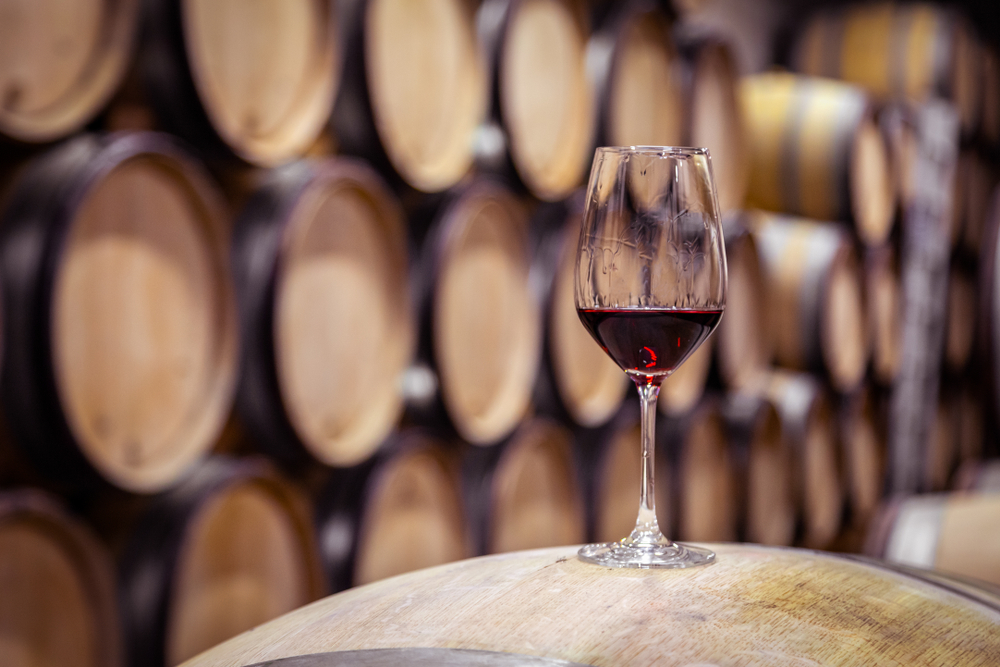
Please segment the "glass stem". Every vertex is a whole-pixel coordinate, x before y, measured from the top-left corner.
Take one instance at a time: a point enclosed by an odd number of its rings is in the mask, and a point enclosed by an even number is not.
[[[643,545],[669,544],[668,540],[664,537],[658,525],[655,506],[655,426],[657,398],[660,390],[659,384],[646,383],[644,378],[635,382],[639,392],[641,403],[641,438],[642,442],[640,506],[635,528],[625,542],[630,544]]]

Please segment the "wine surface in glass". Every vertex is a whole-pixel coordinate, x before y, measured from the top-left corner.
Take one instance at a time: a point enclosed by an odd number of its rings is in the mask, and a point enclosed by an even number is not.
[[[578,309],[578,313],[585,327],[610,357],[634,379],[638,376],[644,377],[647,383],[658,385],[686,359],[711,333],[719,322],[723,313],[723,309],[625,308],[621,309]]]

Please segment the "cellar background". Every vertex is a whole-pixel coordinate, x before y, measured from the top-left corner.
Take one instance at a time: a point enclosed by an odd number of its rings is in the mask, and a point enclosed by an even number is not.
[[[790,78],[808,20],[849,3],[508,1],[227,3],[109,2],[27,4],[0,0],[0,261],[3,435],[0,451],[0,613],[0,664],[175,665],[206,647],[328,593],[414,569],[477,555],[622,537],[634,520],[638,479],[638,406],[632,391],[574,319],[567,269],[593,146],[611,143],[710,144],[724,212],[732,291],[723,327],[663,388],[658,425],[658,512],[670,538],[704,541],[748,541],[890,557],[1000,583],[995,346],[1000,18],[987,1],[919,5],[930,29],[891,68],[920,67],[924,38],[948,61],[952,34],[968,57],[916,100]],[[971,81],[974,112],[929,100],[957,95],[956,75]],[[877,130],[876,156],[853,157],[865,122]],[[884,4],[882,20],[860,43],[870,45],[886,35]],[[814,123],[768,141],[797,117]],[[379,7],[378,32],[365,22],[364,7]],[[920,22],[912,17],[892,28],[899,35]]]

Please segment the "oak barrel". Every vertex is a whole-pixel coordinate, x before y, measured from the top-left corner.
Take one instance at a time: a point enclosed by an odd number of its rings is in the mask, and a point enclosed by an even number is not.
[[[611,10],[591,37],[587,47],[587,67],[593,83],[597,100],[597,127],[596,146],[628,146],[643,145],[666,146],[684,145],[684,107],[679,57],[674,46],[667,17],[655,2],[639,0],[621,3]]]
[[[336,470],[328,482],[317,507],[317,535],[331,592],[335,592],[395,575],[467,557],[470,552],[459,480],[458,459],[455,449],[427,433],[413,429],[394,433],[372,460],[362,465]]]
[[[676,416],[688,413],[696,406],[704,394],[711,370],[714,349],[717,341],[715,336],[710,336],[669,376],[663,380],[657,404],[660,413],[669,416]]]
[[[39,491],[28,489],[0,491],[0,604],[0,654],[4,665],[48,667],[75,665],[83,667],[116,667],[122,664],[122,649],[112,563],[109,555],[85,526],[65,512],[55,499]]]
[[[477,160],[483,168],[513,173],[534,196],[546,201],[555,201],[566,197],[584,181],[592,154],[595,114],[592,87],[587,75],[586,52],[589,27],[586,3],[582,0],[484,0],[477,13],[478,37],[488,57],[491,98],[489,123],[478,133]]]
[[[439,192],[457,183],[472,166],[474,154],[474,134],[486,110],[487,87],[484,66],[477,42],[473,3],[463,0],[444,0],[430,4],[381,0],[349,0],[338,4],[339,20],[343,23],[344,47],[344,74],[331,122],[343,151],[364,157],[421,192]]]
[[[1000,493],[955,493],[897,497],[885,502],[873,522],[865,549],[866,553],[894,562],[973,578],[1000,586]]]
[[[226,155],[234,155],[254,165],[272,167],[302,155],[319,136],[331,112],[340,72],[340,48],[333,0],[270,0],[249,3],[206,0],[154,0],[145,3],[145,29],[141,65],[150,100],[165,127],[207,150]]]
[[[48,0],[28,2],[4,2],[0,8],[0,138],[27,143],[44,143],[67,136],[80,129],[96,115],[112,95],[124,76],[132,55],[138,31],[140,0]]]
[[[901,3],[883,1],[857,4],[820,11],[806,22],[793,49],[792,64],[795,69],[806,74],[842,79],[863,87],[880,99],[901,98],[923,101],[931,97],[943,97],[953,102],[958,110],[964,133],[969,134],[975,130],[979,121],[981,85],[979,74],[980,61],[975,36],[966,20],[954,9],[926,2]]]
[[[959,450],[959,443],[957,403],[955,397],[951,395],[942,386],[936,405],[930,407],[933,411],[929,423],[929,430],[923,464],[922,489],[929,491],[942,491],[949,488],[952,476],[958,464]]]
[[[542,205],[533,217],[534,247],[532,278],[542,310],[545,330],[542,351],[542,360],[534,393],[533,403],[537,409],[561,418],[567,417],[576,424],[591,428],[604,424],[615,414],[631,386],[622,370],[600,347],[582,324],[577,313],[575,298],[575,271],[578,243],[584,206],[583,193],[579,192],[563,202]]]
[[[420,362],[432,371],[430,384],[437,394],[418,401],[411,400],[408,413],[417,421],[446,424],[466,441],[476,445],[493,445],[509,435],[521,420],[529,406],[538,365],[542,338],[538,306],[530,284],[531,255],[527,214],[516,196],[497,182],[487,178],[475,180],[449,193],[442,201],[412,216],[410,227],[421,249],[412,282],[420,315]]]
[[[838,225],[757,212],[750,220],[765,277],[768,325],[775,338],[775,360],[780,365],[799,370],[811,370],[825,374],[835,389],[844,392],[857,388],[863,380],[869,357],[869,346],[861,268],[848,232]]]
[[[864,387],[851,396],[842,397],[838,408],[839,436],[844,473],[847,504],[851,525],[864,530],[873,515],[882,496],[885,483],[887,452],[885,427],[886,415],[879,414],[879,405],[871,389]]]
[[[958,664],[974,667],[994,664],[1000,651],[1000,597],[951,582],[871,560],[804,551],[745,545],[713,544],[718,560],[711,566],[686,570],[624,570],[596,567],[576,559],[574,546],[473,559],[414,573],[335,596],[295,612],[202,654],[185,667],[232,667],[255,664],[299,655],[300,665],[335,665],[341,651],[384,648],[440,647],[520,653],[599,666],[772,665],[836,664],[843,665],[904,664],[919,667]]]
[[[747,202],[750,206],[822,220],[851,221],[859,237],[865,244],[878,245],[888,238],[894,221],[895,189],[887,146],[875,122],[870,101],[859,88],[841,83],[783,73],[767,73],[744,78],[741,85],[741,98],[746,127],[750,160],[750,177]]]
[[[865,248],[863,262],[865,299],[871,354],[871,366],[872,376],[878,383],[888,386],[892,384],[900,370],[902,359],[902,294],[899,265],[895,249],[889,244],[876,248]]]
[[[975,273],[967,263],[953,262],[948,279],[947,308],[946,312],[944,361],[947,369],[953,372],[961,372],[968,364],[973,352],[977,323],[977,290]]]
[[[120,556],[119,591],[127,651],[130,665],[173,666],[226,639],[320,597],[325,590],[310,513],[303,496],[260,460],[214,458],[204,463],[180,485],[153,500],[135,526]]]
[[[291,466],[315,459],[327,465],[352,466],[367,458],[388,435],[404,409],[399,380],[412,358],[416,335],[408,284],[407,236],[402,208],[381,178],[366,164],[350,158],[298,162],[275,170],[246,203],[234,229],[232,257],[242,333],[241,378],[236,400],[241,418],[266,452]]]
[[[227,256],[229,232],[219,193],[200,165],[170,137],[149,133],[107,135],[82,135],[40,157],[20,176],[4,214],[0,234],[0,267],[3,285],[6,353],[1,382],[7,421],[18,443],[43,476],[76,488],[102,482],[134,492],[155,492],[174,484],[211,446],[229,411],[235,377],[236,327]]]

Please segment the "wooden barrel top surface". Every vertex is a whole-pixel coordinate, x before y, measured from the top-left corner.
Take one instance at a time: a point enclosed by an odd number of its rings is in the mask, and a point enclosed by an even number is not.
[[[854,665],[890,664],[921,665],[994,665],[1000,653],[1000,606],[952,588],[873,564],[814,552],[718,543],[716,564],[689,570],[619,570],[594,567],[575,558],[576,546],[491,556],[428,569],[341,593],[296,611],[219,646],[186,663],[186,667],[233,667],[296,655],[375,648],[434,647],[477,649],[544,656],[595,665],[683,665],[734,664],[760,666],[821,664]]]

